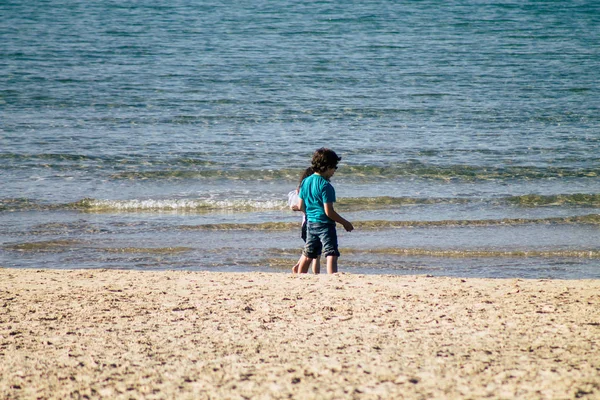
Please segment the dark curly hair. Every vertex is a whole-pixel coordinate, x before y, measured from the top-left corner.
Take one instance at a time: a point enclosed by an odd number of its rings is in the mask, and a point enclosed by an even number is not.
[[[307,167],[303,172],[300,177],[298,185],[298,191],[304,179],[313,174],[314,172],[312,167]]]
[[[317,173],[323,173],[328,169],[337,167],[338,162],[342,159],[333,150],[326,148],[320,148],[315,151],[312,158],[312,169]]]

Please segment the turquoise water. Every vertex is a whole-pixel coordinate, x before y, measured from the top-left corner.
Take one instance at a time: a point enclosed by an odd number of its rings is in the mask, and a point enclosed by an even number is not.
[[[314,149],[327,145],[344,158],[333,180],[339,201],[335,208],[358,228],[352,233],[340,232],[341,272],[535,278],[600,278],[600,88],[600,4],[593,1],[418,2],[242,1],[219,3],[183,1],[129,2],[88,1],[80,3],[46,0],[0,2],[0,267],[166,269],[288,272],[303,246],[299,234],[300,216],[286,209],[287,193],[294,188]]]

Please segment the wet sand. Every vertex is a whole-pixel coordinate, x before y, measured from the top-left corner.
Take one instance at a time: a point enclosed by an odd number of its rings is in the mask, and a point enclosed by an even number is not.
[[[346,398],[371,399],[490,398],[519,398],[530,399],[600,398],[600,281],[502,280],[336,274],[299,276],[277,273],[145,272],[137,271],[0,269],[0,399],[56,398],[257,399],[282,398],[311,399]]]

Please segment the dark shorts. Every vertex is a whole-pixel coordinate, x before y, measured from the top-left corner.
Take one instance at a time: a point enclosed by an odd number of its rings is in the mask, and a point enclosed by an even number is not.
[[[314,223],[308,222],[306,242],[303,253],[307,258],[317,258],[322,254],[325,256],[334,256],[339,257],[338,245],[336,228],[335,224],[319,223]]]
[[[305,243],[307,239],[307,223],[305,220],[302,225],[301,232],[301,238],[302,238]]]

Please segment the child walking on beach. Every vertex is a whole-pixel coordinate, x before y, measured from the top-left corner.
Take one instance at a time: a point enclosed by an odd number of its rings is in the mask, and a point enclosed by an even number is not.
[[[337,262],[339,255],[336,226],[336,222],[342,224],[345,230],[349,232],[354,229],[352,224],[337,213],[334,209],[333,204],[336,200],[335,190],[329,181],[337,169],[337,165],[341,158],[334,151],[327,148],[320,148],[313,153],[312,164],[313,174],[303,180],[299,193],[299,209],[305,212],[307,220],[307,237],[302,256],[299,262],[298,273],[307,273],[312,260],[324,254],[327,259],[327,273],[337,273]]]
[[[290,208],[294,211],[302,211],[299,207],[299,199],[298,195],[300,190],[301,185],[304,179],[313,174],[313,170],[312,167],[307,167],[303,172],[300,178],[299,183],[297,189],[293,190],[288,193],[288,204]],[[306,215],[302,212],[303,217],[302,221],[301,232],[301,237],[305,243],[306,242],[307,236],[307,224]],[[320,257],[318,257],[312,261],[312,269],[314,274],[320,274]],[[299,266],[305,256],[301,256],[297,263],[292,269],[292,273],[298,273]]]

